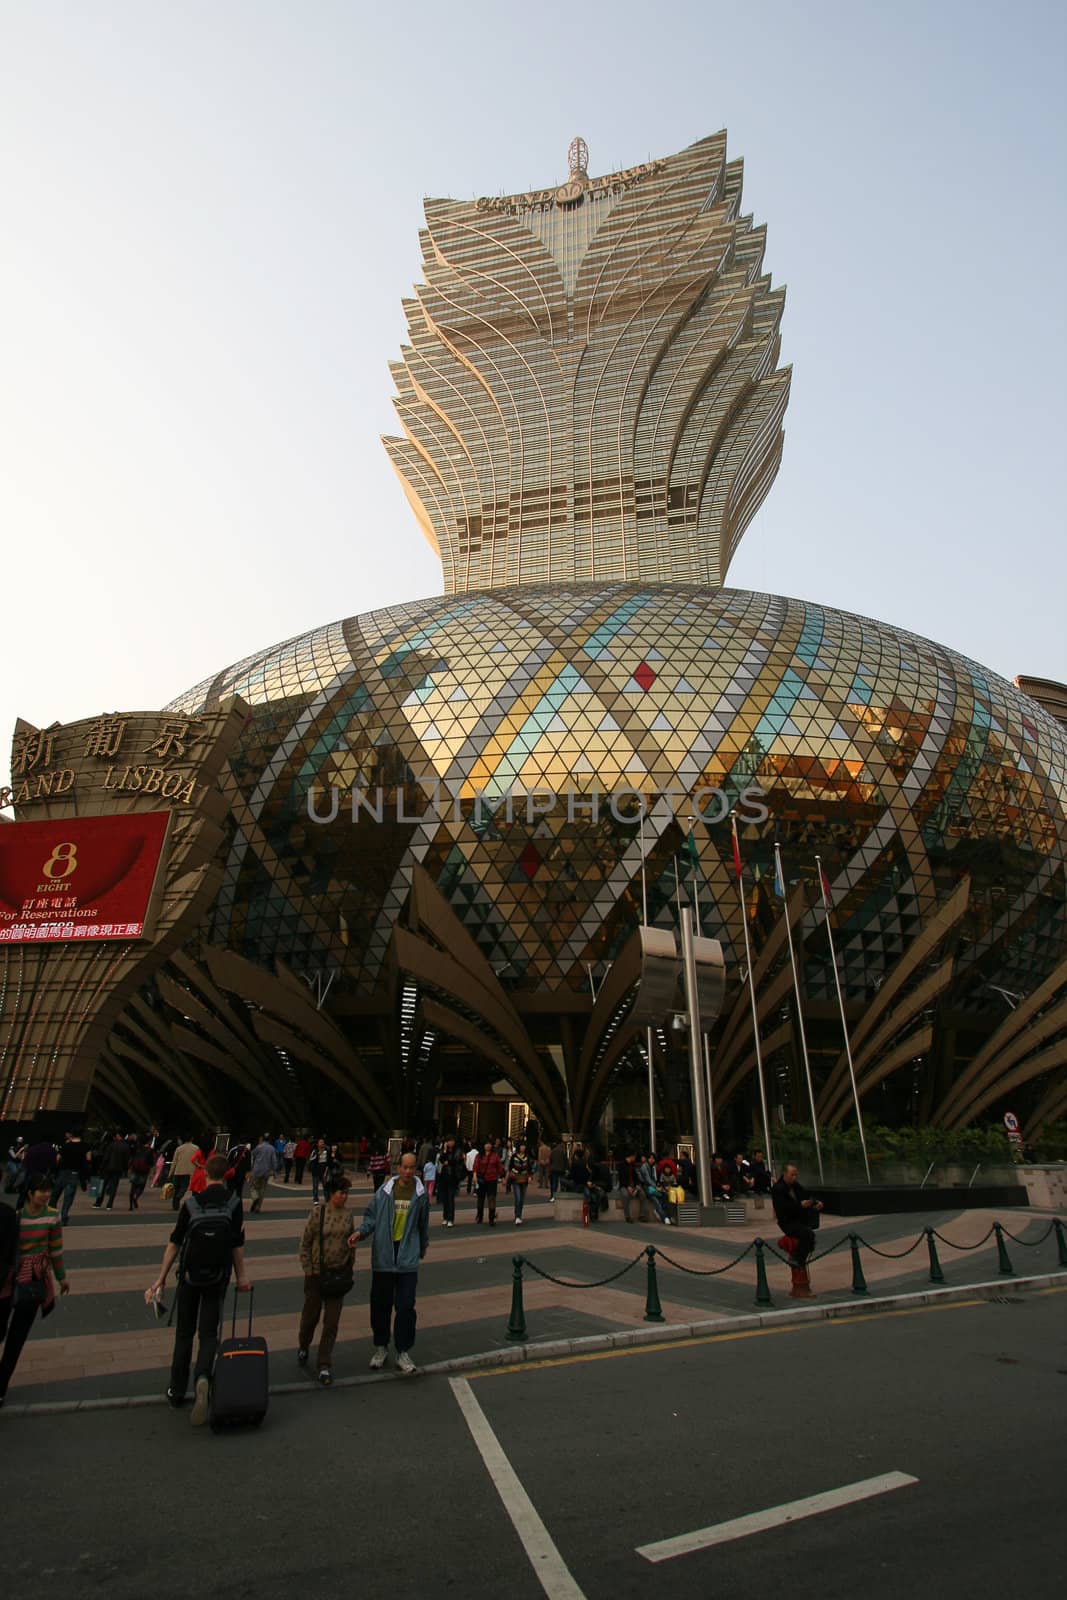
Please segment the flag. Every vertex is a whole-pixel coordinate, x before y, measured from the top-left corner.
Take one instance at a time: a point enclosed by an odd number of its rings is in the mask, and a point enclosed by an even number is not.
[[[780,856],[776,848],[775,855],[774,886],[774,893],[780,898],[785,899],[786,895],[785,886],[782,873]]]
[[[742,866],[736,829],[736,823],[732,830],[732,843],[735,871],[738,882],[740,883],[742,879]]]
[[[699,871],[700,863],[699,853],[697,845],[692,829],[690,828],[687,835],[686,844],[686,852],[691,866],[694,871]]]
[[[830,886],[828,879],[820,861],[818,863],[818,868],[823,898],[825,907],[828,911],[832,909],[832,900]]]

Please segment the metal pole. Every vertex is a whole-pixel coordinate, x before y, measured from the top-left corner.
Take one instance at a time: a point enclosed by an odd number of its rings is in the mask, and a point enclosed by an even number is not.
[[[683,955],[683,968],[688,1025],[688,1039],[691,1087],[694,1116],[699,1197],[702,1208],[711,1205],[708,1134],[703,1095],[699,1005],[693,937],[692,914],[688,906],[684,906],[680,912]]]
[[[703,1034],[704,1085],[706,1096],[706,1109],[709,1139],[709,1158],[716,1153],[717,1143],[712,1088],[709,1039],[707,1033]],[[693,889],[695,931],[698,937],[702,936],[699,893],[699,876],[694,870]],[[693,841],[695,854],[695,841],[693,837],[693,819],[689,817],[689,838]]]
[[[646,1035],[648,1078],[649,1110],[649,1154],[654,1157],[656,1150],[655,1088],[653,1061],[653,1031],[649,1024]],[[648,915],[644,833],[644,804],[642,796],[642,805],[639,814],[639,830],[642,915],[642,926],[648,927]]]
[[[655,1085],[653,1063],[653,1031],[651,1025],[647,1028],[647,1051],[650,1137],[649,1155],[654,1157],[656,1149]]]
[[[843,995],[837,963],[830,918],[831,909],[820,855],[815,855],[823,903],[826,914],[826,927],[844,1040],[850,1078],[867,1181],[870,1186],[872,1181],[851,1047],[846,1019]]]
[[[788,901],[785,895],[785,881],[781,863],[780,846],[776,841],[774,847],[778,881],[782,887],[786,928],[800,1035],[804,1070],[812,1122],[820,1183],[824,1182],[824,1174],[811,1071],[804,1026],[801,990],[789,915]]]
[[[750,994],[758,1084],[764,1133],[764,1140],[768,1171],[773,1170],[773,1156],[764,1079],[758,1010],[756,998],[747,915],[740,866],[740,858],[736,814],[732,814],[731,821],[740,907]]]
[[[713,1106],[711,1070],[710,1048],[708,1035],[704,1033],[703,1038],[703,1047],[705,1082],[707,1097],[707,1109],[709,1140],[709,1152],[713,1157],[717,1148],[717,1137]]]

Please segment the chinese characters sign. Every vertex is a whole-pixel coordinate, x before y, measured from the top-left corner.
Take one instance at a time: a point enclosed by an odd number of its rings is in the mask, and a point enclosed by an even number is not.
[[[161,861],[169,812],[73,818],[46,822],[19,822],[0,826],[0,943],[17,943],[140,938],[150,931],[147,925],[152,894]]]
[[[0,786],[0,810],[52,800],[93,804],[92,795],[146,795],[179,807],[195,805],[205,786],[199,775],[211,733],[203,718],[161,713],[106,713],[75,723],[40,730],[20,722],[13,737],[10,784]]]

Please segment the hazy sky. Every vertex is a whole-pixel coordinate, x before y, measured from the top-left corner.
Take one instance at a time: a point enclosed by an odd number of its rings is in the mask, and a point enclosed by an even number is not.
[[[0,0],[0,564],[5,668],[0,686],[0,738],[20,714],[43,724],[112,709],[152,708],[242,654],[343,615],[440,592],[440,577],[377,438],[394,429],[388,368],[405,335],[400,303],[418,274],[421,197],[507,192],[562,179],[571,136],[587,138],[593,174],[672,152],[724,125],[745,167],[745,207],[769,227],[765,267],[787,289],[783,358],[795,364],[783,467],[732,568],[729,582],[844,606],[937,638],[999,671],[1066,678],[1064,513],[1065,15],[1062,3],[726,4],[344,4],[331,0],[92,3]]]

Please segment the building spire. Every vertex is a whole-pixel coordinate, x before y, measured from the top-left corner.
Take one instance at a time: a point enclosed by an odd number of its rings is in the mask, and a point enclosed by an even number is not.
[[[589,150],[586,141],[580,136],[575,136],[570,143],[568,150],[568,164],[570,175],[588,177]]]

